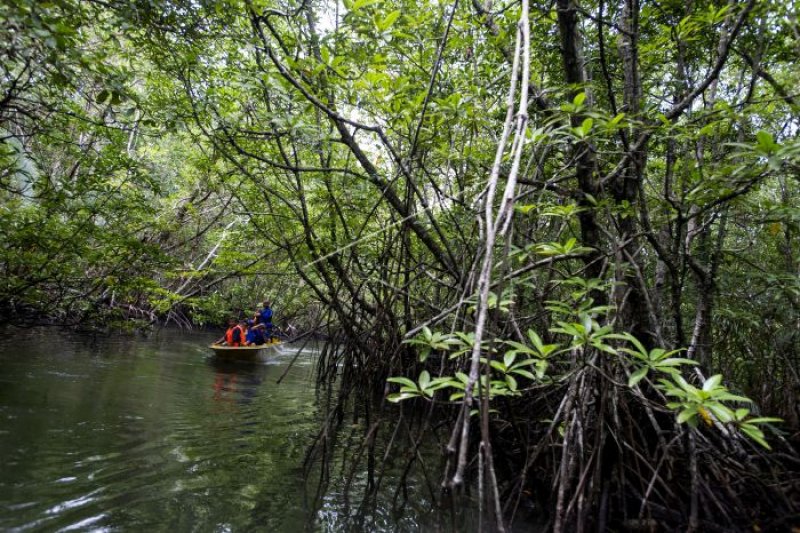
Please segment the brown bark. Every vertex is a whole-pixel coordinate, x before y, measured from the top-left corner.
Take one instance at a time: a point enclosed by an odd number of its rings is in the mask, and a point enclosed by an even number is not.
[[[596,250],[585,259],[588,277],[598,278],[601,276],[603,266],[601,250],[601,233],[592,199],[598,199],[600,192],[600,184],[596,171],[596,159],[593,146],[585,141],[576,143],[573,153],[577,181],[579,189],[577,193],[578,205],[584,209],[579,214],[582,244]],[[582,49],[582,39],[578,23],[578,8],[575,0],[557,0],[559,33],[561,42],[561,51],[565,80],[570,86],[583,87],[587,81]],[[583,114],[577,113],[572,116],[571,121],[573,127],[579,126],[585,118]],[[571,91],[569,98],[573,98],[583,90],[579,88]],[[602,295],[596,295],[598,300]]]
[[[635,272],[642,270],[638,259],[641,243],[637,236],[638,230],[637,218],[624,212],[618,219],[619,240],[622,244],[620,265],[624,268],[617,275],[621,283],[618,288],[616,305],[619,311],[623,328],[629,331],[647,346],[653,347],[659,343],[658,324],[649,318],[658,312],[647,304],[651,299],[647,293],[648,289],[644,280],[637,277]],[[636,120],[641,110],[642,87],[638,69],[639,14],[640,10],[639,0],[625,0],[620,22],[621,34],[620,55],[622,59],[624,84],[623,91],[624,111]],[[630,152],[624,170],[611,186],[615,201],[618,206],[628,206],[632,209],[636,206],[647,159],[647,144],[643,143],[631,148],[623,131],[623,141]],[[642,132],[638,126],[631,129],[631,138],[639,138]]]

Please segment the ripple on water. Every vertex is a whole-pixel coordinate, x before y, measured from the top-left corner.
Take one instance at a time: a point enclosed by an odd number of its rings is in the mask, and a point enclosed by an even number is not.
[[[5,507],[11,511],[18,511],[27,509],[35,506],[39,503],[34,501],[28,502],[23,502],[15,504],[10,504]]]
[[[99,488],[86,495],[70,500],[59,503],[45,510],[45,514],[50,515],[54,515],[61,514],[66,511],[89,504],[97,499],[97,495],[101,493],[104,489],[103,488]]]
[[[91,527],[107,517],[106,513],[101,513],[101,514],[83,519],[79,521],[61,528],[57,531],[62,532],[88,529],[95,533],[101,533],[114,530],[110,527]]]
[[[57,377],[62,378],[73,380],[83,380],[89,377],[87,374],[72,374],[67,372],[53,371],[47,371],[46,374]]]
[[[208,339],[170,333],[169,338],[152,339],[120,338],[111,342],[74,339],[58,344],[64,351],[52,351],[52,344],[25,344],[30,354],[13,353],[0,344],[0,364],[10,360],[2,375],[4,405],[0,406],[0,450],[4,478],[0,484],[0,530],[96,531],[115,530],[302,530],[315,511],[304,507],[303,453],[319,429],[319,410],[311,380],[315,360],[304,350],[279,385],[275,383],[298,353],[295,348],[282,346],[274,356],[258,364],[227,364],[206,356]],[[321,515],[331,520],[322,530],[340,524],[341,495],[332,492]]]

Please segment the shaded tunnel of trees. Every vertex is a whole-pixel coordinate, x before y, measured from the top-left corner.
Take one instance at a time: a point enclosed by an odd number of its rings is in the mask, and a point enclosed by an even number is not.
[[[800,525],[800,155],[799,33],[797,3],[774,0],[587,1],[228,0],[5,0],[0,12],[0,321],[23,327],[43,320],[68,326],[126,328],[220,325],[228,315],[270,297],[284,322],[326,335],[332,342],[319,359],[319,382],[339,382],[333,413],[308,455],[325,457],[347,412],[367,420],[355,461],[368,463],[371,477],[361,496],[367,506],[388,461],[406,461],[398,495],[410,474],[426,478],[432,499],[444,508],[465,498],[479,506],[487,528],[505,530],[529,514],[553,531],[632,530],[785,530]],[[433,442],[441,448],[441,464],[425,463],[417,451],[377,448],[378,437],[403,432],[418,446]]]

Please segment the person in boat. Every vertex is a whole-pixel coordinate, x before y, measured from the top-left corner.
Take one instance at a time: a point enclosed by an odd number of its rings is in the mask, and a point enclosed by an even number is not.
[[[263,324],[259,324],[254,326],[249,329],[246,335],[246,343],[249,347],[254,345],[258,346],[262,345],[266,343],[265,328]]]
[[[246,322],[241,320],[241,323],[237,323],[235,319],[231,318],[228,323],[229,327],[221,343],[218,340],[218,344],[236,347],[245,345],[246,341]]]
[[[257,312],[256,319],[257,323],[262,324],[264,327],[265,338],[269,341],[271,341],[273,334],[273,326],[272,319],[274,314],[269,301],[264,301],[262,309]]]

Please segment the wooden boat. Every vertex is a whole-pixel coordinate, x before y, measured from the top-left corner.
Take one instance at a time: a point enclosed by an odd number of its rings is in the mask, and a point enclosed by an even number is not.
[[[214,352],[217,357],[221,358],[230,359],[251,360],[255,359],[263,352],[279,346],[282,342],[277,340],[263,345],[245,346],[238,346],[238,347],[216,344],[212,344],[209,346]]]

